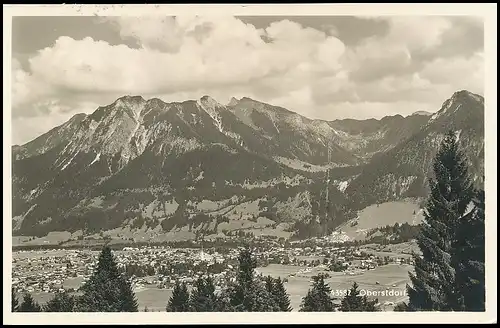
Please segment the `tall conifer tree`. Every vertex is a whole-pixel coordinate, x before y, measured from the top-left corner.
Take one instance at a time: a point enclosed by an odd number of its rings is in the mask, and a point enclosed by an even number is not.
[[[461,219],[465,213],[473,195],[473,186],[468,174],[468,170],[464,155],[460,151],[457,139],[453,131],[449,131],[442,142],[433,162],[434,178],[429,180],[431,193],[426,206],[425,218],[417,240],[422,256],[414,254],[415,266],[415,273],[409,273],[412,286],[408,286],[409,304],[410,310],[425,311],[451,311],[455,306],[457,297],[455,283],[455,270],[452,264],[453,249]]]
[[[265,286],[260,280],[255,278],[255,269],[257,265],[255,258],[253,257],[250,249],[247,247],[240,251],[238,260],[239,262],[239,266],[235,284],[229,287],[228,291],[230,300],[230,304],[233,310],[239,312],[269,312],[278,311],[278,307],[270,293],[266,290]]]
[[[138,304],[130,282],[118,269],[116,262],[109,246],[105,246],[99,256],[97,267],[92,275],[85,285],[82,286],[83,295],[79,299],[77,303],[77,311],[82,312],[138,312]]]
[[[190,297],[191,310],[195,312],[214,312],[218,311],[218,299],[215,293],[215,286],[212,277],[199,277],[196,281]]]
[[[169,300],[166,308],[167,312],[188,312],[191,310],[190,305],[190,294],[185,283],[177,281],[174,287],[172,295]]]
[[[375,305],[378,301],[377,299],[373,300],[368,300],[366,295],[362,296],[360,290],[358,289],[358,285],[355,281],[348,294],[344,296],[341,302],[340,311],[345,312],[373,312],[377,311]]]
[[[331,290],[327,283],[324,281],[325,277],[322,273],[318,275],[313,277],[313,281],[312,288],[308,290],[307,294],[302,300],[299,312],[330,312],[335,311],[335,307],[334,300],[331,295]]]
[[[276,305],[276,310],[280,312],[288,312],[292,311],[290,304],[290,300],[289,296],[286,291],[283,281],[280,277],[276,278],[272,278],[271,276],[267,276],[265,280],[265,286],[266,290],[273,298],[274,302]]]
[[[47,302],[43,308],[45,312],[73,312],[75,304],[75,299],[72,295],[68,294],[65,290],[64,292],[57,292],[52,299]]]
[[[485,311],[485,207],[484,190],[478,190],[473,200],[473,209],[461,219],[455,244],[454,252],[452,254],[452,264],[456,271],[456,277],[455,282],[456,288],[457,302],[454,309],[456,311]]]

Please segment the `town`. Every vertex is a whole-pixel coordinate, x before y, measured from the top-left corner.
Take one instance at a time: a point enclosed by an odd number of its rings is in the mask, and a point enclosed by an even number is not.
[[[200,276],[209,274],[213,277],[216,287],[219,288],[234,280],[238,263],[237,259],[239,251],[237,247],[183,248],[176,248],[168,246],[150,246],[132,247],[128,246],[114,252],[119,267],[131,280],[136,291],[146,288],[171,289],[177,280],[185,282],[188,286]],[[335,272],[354,276],[387,264],[413,265],[413,260],[410,254],[383,253],[383,246],[374,244],[356,246],[339,244],[323,245],[317,241],[306,243],[293,242],[282,245],[271,244],[267,247],[261,246],[254,249],[258,270],[269,266],[300,267],[284,279],[314,270]],[[13,251],[13,287],[17,293],[51,293],[64,290],[77,291],[91,275],[97,262],[99,251],[83,249],[64,250],[58,249],[47,249],[43,250],[21,250]]]

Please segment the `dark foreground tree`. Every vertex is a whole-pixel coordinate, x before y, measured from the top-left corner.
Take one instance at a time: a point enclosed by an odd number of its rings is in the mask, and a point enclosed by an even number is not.
[[[231,309],[237,312],[269,312],[278,311],[278,308],[274,301],[272,296],[266,289],[263,283],[255,277],[256,260],[253,258],[252,253],[248,247],[240,252],[238,260],[239,262],[239,266],[235,284],[229,286],[228,291]]]
[[[409,309],[419,311],[449,311],[456,308],[457,298],[455,280],[455,270],[452,263],[453,249],[461,219],[464,215],[468,206],[471,202],[473,194],[472,182],[468,174],[468,170],[464,156],[460,150],[454,132],[450,131],[443,140],[433,163],[434,178],[429,180],[431,193],[426,205],[425,216],[420,232],[417,238],[417,242],[422,255],[414,254],[415,266],[415,273],[409,273],[412,286],[408,286]]]
[[[218,312],[218,300],[217,296],[215,292],[215,286],[212,277],[199,277],[196,281],[193,288],[190,299],[191,311],[198,312]]]
[[[265,277],[264,282],[265,288],[268,293],[272,294],[272,293],[274,286],[274,278],[269,275]]]
[[[12,312],[18,312],[19,310],[19,304],[15,291],[15,290],[12,286],[11,291],[11,308]]]
[[[460,226],[457,235],[454,251],[452,254],[452,265],[456,271],[456,278],[455,282],[457,303],[454,309],[456,311],[485,311],[485,207],[484,190],[478,190],[474,198],[472,210],[464,216],[460,222]]]
[[[286,291],[283,280],[282,281],[280,277],[276,278],[272,278],[271,276],[267,276],[265,280],[265,287],[267,292],[272,296],[275,303],[277,307],[277,311],[282,312],[288,312],[292,311],[290,304],[290,300],[289,296]]]
[[[331,295],[331,290],[327,283],[324,282],[325,277],[322,273],[318,275],[313,277],[312,288],[308,290],[307,295],[303,297],[299,312],[330,312],[335,311],[335,307],[334,300]]]
[[[216,312],[235,312],[231,304],[230,291],[232,291],[228,288],[222,290],[219,294],[217,298],[217,308]]]
[[[353,285],[349,291],[344,297],[341,302],[340,311],[345,312],[373,312],[377,311],[375,305],[378,301],[377,299],[373,300],[368,300],[367,295],[361,296],[358,284],[354,281]]]
[[[77,303],[77,311],[82,312],[138,312],[138,304],[130,282],[124,275],[119,272],[116,262],[109,247],[105,246],[100,254],[96,269],[86,284],[82,286],[83,295],[79,299]]]
[[[168,312],[190,312],[190,295],[186,284],[182,282],[177,281],[174,287],[173,292],[168,302],[166,310]]]
[[[29,293],[26,293],[23,298],[23,300],[20,306],[19,307],[19,312],[41,312],[42,310],[40,306],[33,298]]]
[[[46,312],[73,312],[75,305],[75,298],[66,291],[62,292],[59,292],[55,294],[53,298],[46,303],[43,309]]]

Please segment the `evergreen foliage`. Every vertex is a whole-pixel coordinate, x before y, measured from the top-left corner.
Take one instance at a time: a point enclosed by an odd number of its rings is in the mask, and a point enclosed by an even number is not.
[[[271,293],[269,293],[259,279],[255,278],[255,270],[257,263],[250,250],[247,246],[240,253],[238,258],[239,266],[235,284],[234,284],[228,288],[230,303],[233,310],[237,312],[273,312],[278,311],[278,307],[275,303]]]
[[[172,295],[169,300],[166,308],[167,312],[190,312],[190,295],[186,283],[177,281],[174,287]]]
[[[460,150],[454,131],[448,131],[437,153],[433,164],[434,178],[429,180],[431,192],[426,206],[425,219],[421,226],[421,231],[416,240],[423,256],[414,255],[415,265],[415,273],[409,273],[412,286],[408,286],[409,309],[419,311],[449,311],[458,309],[457,300],[462,299],[457,290],[455,280],[456,274],[460,269],[459,267],[463,261],[457,253],[457,243],[463,223],[467,208],[471,202],[474,194],[472,182],[468,174],[468,168],[463,154]],[[463,239],[460,245],[464,245]]]
[[[23,300],[19,308],[18,312],[42,312],[42,308],[41,307],[33,298],[29,293],[28,293],[24,295]]]
[[[18,312],[19,310],[19,302],[15,293],[15,290],[12,286],[11,291],[11,311],[14,312]]]
[[[474,208],[461,219],[458,231],[454,251],[452,254],[452,264],[456,271],[455,285],[456,287],[457,302],[454,309],[456,311],[485,311],[485,213],[484,190],[478,190],[473,200]]]
[[[272,296],[275,303],[279,312],[288,312],[292,311],[290,304],[290,299],[288,295],[284,286],[284,281],[280,277],[276,278],[272,278],[271,276],[267,276],[265,280],[265,287],[267,292]]]
[[[215,286],[212,277],[199,277],[196,281],[193,289],[191,293],[190,300],[191,311],[198,312],[218,312],[218,299],[215,293]]]
[[[331,295],[331,289],[325,281],[325,277],[322,273],[318,275],[313,277],[312,288],[309,289],[306,296],[302,300],[299,312],[330,312],[335,311],[336,305],[335,307],[334,300]]]
[[[138,312],[138,304],[130,282],[118,269],[117,264],[113,256],[110,247],[105,245],[99,256],[97,267],[93,274],[84,286],[82,286],[83,295],[79,298],[77,306],[79,312]]]
[[[340,311],[345,312],[373,312],[377,311],[375,305],[378,301],[377,299],[369,301],[366,295],[361,296],[358,284],[354,281],[353,285],[349,291],[344,297],[341,302]]]
[[[67,292],[60,292],[55,294],[53,298],[47,302],[43,308],[44,312],[73,312],[75,305],[75,298]]]

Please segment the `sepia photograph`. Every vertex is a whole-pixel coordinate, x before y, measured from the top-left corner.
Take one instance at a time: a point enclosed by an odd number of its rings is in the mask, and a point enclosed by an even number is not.
[[[341,323],[496,322],[496,5],[317,5],[61,5],[4,6],[4,323],[186,323]]]

